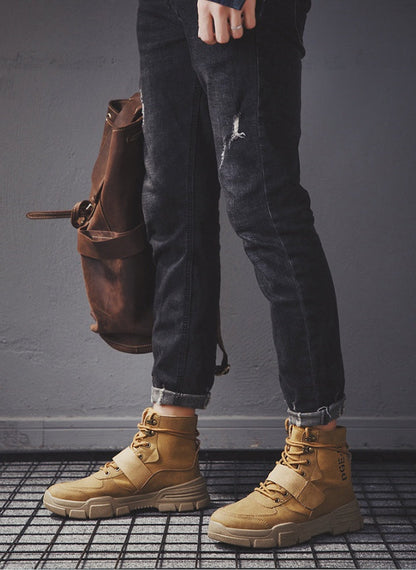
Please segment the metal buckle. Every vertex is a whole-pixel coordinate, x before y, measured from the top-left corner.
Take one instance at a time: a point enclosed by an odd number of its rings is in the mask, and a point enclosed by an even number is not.
[[[89,221],[95,209],[95,204],[88,200],[83,200],[83,201],[76,203],[71,212],[71,223],[75,228],[79,228]]]

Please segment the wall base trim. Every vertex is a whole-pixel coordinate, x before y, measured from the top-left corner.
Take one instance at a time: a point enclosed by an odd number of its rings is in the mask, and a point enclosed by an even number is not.
[[[106,449],[120,449],[129,444],[136,430],[138,418],[93,416],[95,417],[54,417],[44,418],[0,417],[0,449],[4,451],[101,450]],[[284,427],[284,417],[222,416],[200,416],[198,425],[200,433],[201,447],[205,449],[278,449],[283,447],[286,434]],[[367,449],[392,450],[416,449],[416,417],[409,416],[403,417],[371,418],[344,416],[338,423],[347,427],[347,439],[351,449]]]

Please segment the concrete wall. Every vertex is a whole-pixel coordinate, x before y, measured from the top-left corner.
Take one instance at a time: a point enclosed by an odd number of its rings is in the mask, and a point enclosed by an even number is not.
[[[148,404],[152,355],[126,355],[116,352],[89,331],[90,318],[76,246],[76,232],[67,220],[36,222],[23,217],[29,209],[68,208],[88,195],[90,174],[98,150],[107,100],[131,95],[138,87],[139,65],[135,36],[136,0],[14,0],[12,4],[1,0],[1,103],[2,283],[1,446],[6,450],[123,447],[131,440],[140,411]],[[405,0],[314,0],[306,25],[303,88],[302,183],[310,192],[316,223],[332,269],[338,300],[347,385],[347,401],[343,423],[349,427],[349,440],[352,447],[414,448],[416,439],[415,398],[415,159],[416,42],[414,32],[416,3]],[[222,328],[232,367],[230,374],[217,378],[209,408],[199,414],[203,447],[280,447],[283,442],[282,424],[286,408],[277,381],[277,363],[272,341],[268,305],[256,283],[253,269],[229,223],[221,200],[222,232]]]

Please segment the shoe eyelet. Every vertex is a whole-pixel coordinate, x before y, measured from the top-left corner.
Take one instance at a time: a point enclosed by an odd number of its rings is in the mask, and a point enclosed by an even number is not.
[[[143,458],[143,454],[139,453],[141,454],[138,454],[138,458],[141,459]]]
[[[288,495],[288,491],[286,491],[282,494],[285,496],[287,496]]]
[[[120,468],[118,467],[114,470],[119,471],[120,471]]]
[[[307,465],[310,465],[311,463],[309,459],[307,459],[306,462]]]
[[[107,475],[109,475],[109,471],[105,471],[105,473],[104,471],[105,475],[109,476]]]
[[[278,498],[274,500],[276,501],[274,502],[279,503],[280,501],[280,499]]]

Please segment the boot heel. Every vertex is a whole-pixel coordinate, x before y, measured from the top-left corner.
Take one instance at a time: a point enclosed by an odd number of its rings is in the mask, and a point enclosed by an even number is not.
[[[349,532],[357,531],[363,528],[364,524],[360,511],[359,505],[356,499],[347,504],[342,506],[332,513],[332,518],[331,531],[332,535],[337,535]]]
[[[210,499],[203,476],[186,483],[162,489],[158,494],[155,507],[156,506],[160,512],[176,511],[181,512],[201,509],[210,505]]]

